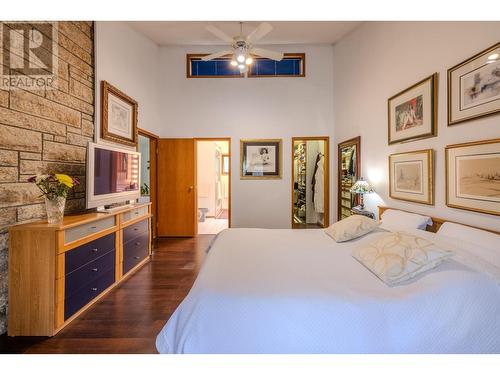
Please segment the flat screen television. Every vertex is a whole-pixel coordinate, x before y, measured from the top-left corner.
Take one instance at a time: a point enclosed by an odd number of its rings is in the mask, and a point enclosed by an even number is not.
[[[101,207],[124,202],[136,199],[140,197],[140,153],[125,149],[101,144],[89,143],[87,153],[87,168],[86,183],[87,187],[86,202],[87,208]]]

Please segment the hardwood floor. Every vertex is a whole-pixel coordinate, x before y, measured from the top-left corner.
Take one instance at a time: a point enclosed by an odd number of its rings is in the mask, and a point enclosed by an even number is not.
[[[52,338],[44,338],[22,337],[10,338],[5,335],[0,336],[0,353],[83,353],[94,354],[117,353],[156,353],[155,342],[156,336],[174,311],[189,291],[197,275],[206,250],[214,236],[210,235],[201,235],[195,238],[171,238],[158,240],[151,260],[127,280],[113,290]]]

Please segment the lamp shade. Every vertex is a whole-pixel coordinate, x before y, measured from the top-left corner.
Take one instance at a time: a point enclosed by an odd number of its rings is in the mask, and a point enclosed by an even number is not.
[[[355,184],[351,187],[350,191],[351,193],[362,194],[374,193],[375,191],[369,182],[366,181],[362,178],[358,179]]]

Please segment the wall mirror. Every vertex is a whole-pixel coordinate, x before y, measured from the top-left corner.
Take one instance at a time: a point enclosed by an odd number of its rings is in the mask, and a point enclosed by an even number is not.
[[[329,226],[329,137],[294,137],[292,140],[292,228],[320,228]]]
[[[338,221],[351,215],[351,209],[358,204],[356,194],[351,194],[350,189],[354,184],[360,175],[361,156],[360,155],[360,137],[357,137],[338,144],[338,191]]]
[[[221,164],[222,174],[224,175],[228,175],[229,171],[229,155],[227,154],[222,154],[222,166]]]

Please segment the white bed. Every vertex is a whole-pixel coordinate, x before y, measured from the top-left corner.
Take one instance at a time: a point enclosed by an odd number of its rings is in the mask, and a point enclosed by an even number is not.
[[[358,239],[343,243],[336,243],[321,230],[230,229],[221,233],[213,244],[190,292],[168,321],[157,337],[156,347],[162,353],[500,353],[500,292],[497,269],[488,265],[484,269],[476,259],[469,258],[467,252],[461,252],[435,269],[399,286],[389,288],[350,255],[354,247],[373,241],[386,232],[378,230]],[[414,229],[422,237],[436,234]]]

